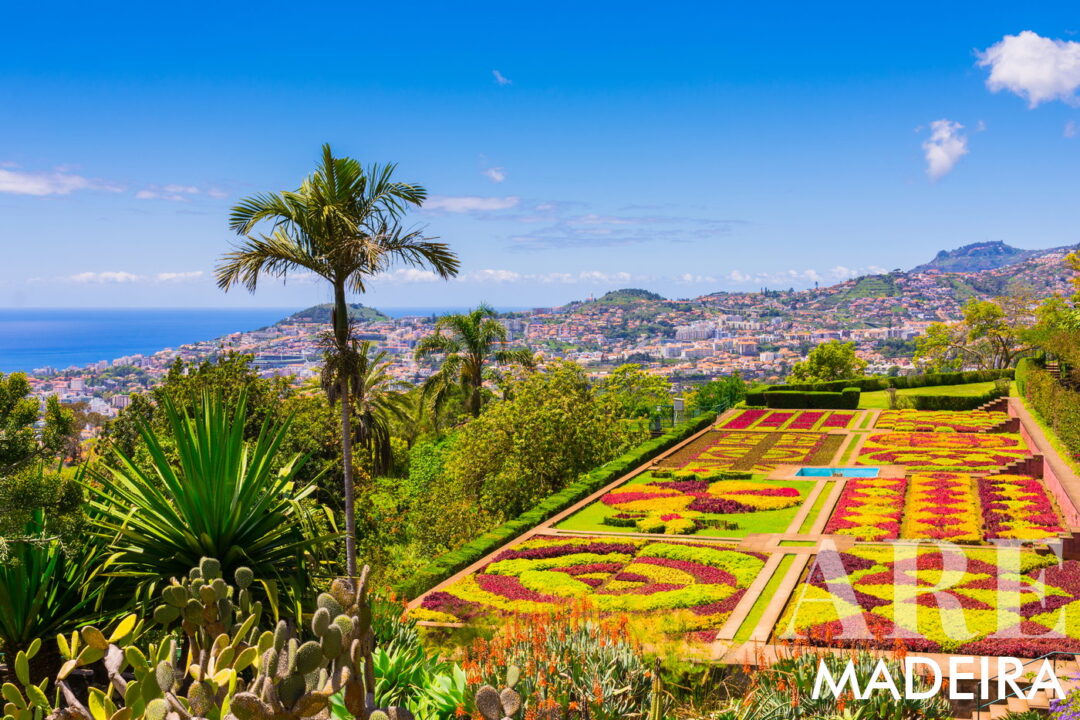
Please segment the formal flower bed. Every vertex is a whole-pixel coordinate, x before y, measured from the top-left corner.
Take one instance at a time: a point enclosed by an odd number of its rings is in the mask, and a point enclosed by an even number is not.
[[[978,434],[946,432],[912,433],[891,432],[875,434],[867,437],[859,452],[858,465],[903,465],[916,469],[951,469],[961,471],[991,471],[1025,457],[1028,453],[1019,435],[1000,433],[982,433]]]
[[[899,535],[902,513],[906,492],[907,482],[905,478],[854,478],[848,480],[835,509],[826,526],[824,533],[848,535],[864,541],[895,540]]]
[[[721,546],[635,540],[598,540],[587,537],[536,538],[499,554],[494,561],[444,590],[427,594],[416,617],[451,617],[461,621],[510,614],[542,613],[575,602],[602,614],[627,614],[655,619],[650,626],[658,633],[670,635],[694,633],[693,638],[711,641],[765,563],[765,556]]]
[[[1016,548],[979,550],[951,545],[928,547],[898,546],[856,547],[849,552],[822,552],[811,566],[804,582],[797,588],[775,629],[779,639],[802,638],[816,645],[839,647],[864,646],[892,649],[899,643],[915,652],[951,652],[963,655],[1013,655],[1032,658],[1053,650],[1080,652],[1080,561],[1059,562],[1055,555]]]
[[[779,410],[747,409],[740,412],[724,423],[720,427],[726,430],[787,430],[810,431],[826,429],[845,429],[857,415],[853,412],[842,412],[823,410]]]
[[[740,479],[724,479],[717,477],[717,473],[705,474],[684,471],[672,474],[672,479],[658,478],[651,482],[628,485],[609,492],[600,499],[603,504],[621,511],[604,519],[605,524],[626,527],[632,526],[641,532],[659,532],[673,534],[688,534],[696,532],[715,516],[784,509],[801,504],[805,496],[797,487],[788,484]]]
[[[902,534],[903,538],[941,540],[962,543],[977,543],[982,539],[980,514],[974,479],[968,474],[939,472],[935,473],[915,473],[910,480]]]
[[[879,415],[875,424],[875,429],[916,432],[952,431],[964,433],[974,433],[989,429],[1007,420],[1007,414],[999,412],[973,411],[965,412],[953,411],[884,410]]]
[[[722,428],[730,430],[743,430],[748,429],[764,417],[771,411],[759,409],[750,409],[741,411],[721,425]]]
[[[844,440],[844,436],[810,432],[751,432],[722,430],[708,433],[663,461],[662,466],[680,468],[700,472],[706,472],[718,469],[729,469],[767,473],[774,469],[777,464],[828,465]]]
[[[1041,481],[1032,477],[1016,475],[997,475],[979,478],[978,483],[979,495],[984,517],[984,535],[987,540],[1000,538],[1024,540],[1042,540],[1060,535],[1064,530],[1061,520]]]

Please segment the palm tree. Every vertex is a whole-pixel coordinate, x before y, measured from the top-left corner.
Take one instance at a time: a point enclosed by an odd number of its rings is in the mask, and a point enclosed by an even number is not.
[[[414,350],[417,359],[436,354],[444,356],[438,371],[425,382],[424,393],[434,398],[436,407],[442,404],[451,388],[457,384],[464,393],[466,410],[474,417],[479,415],[482,402],[482,387],[485,377],[492,377],[487,371],[490,363],[497,365],[518,365],[529,369],[534,366],[533,356],[527,349],[506,349],[507,335],[505,327],[495,319],[497,313],[488,305],[482,305],[466,314],[454,314],[442,316],[436,321],[435,332],[421,339]]]
[[[421,206],[427,195],[421,186],[392,180],[395,164],[364,166],[352,158],[335,158],[328,144],[323,146],[321,165],[294,191],[258,194],[245,199],[232,209],[229,228],[245,239],[223,257],[216,271],[218,286],[225,290],[240,284],[253,293],[262,275],[283,279],[292,274],[313,274],[329,282],[333,293],[332,334],[337,353],[348,356],[352,335],[346,300],[348,292],[364,293],[367,281],[397,263],[430,269],[444,279],[458,274],[458,259],[448,246],[423,236],[419,230],[405,230],[400,223],[408,208]],[[351,403],[344,401],[352,395],[351,372],[340,372],[335,395],[340,401],[344,474],[347,574],[356,576],[356,565]],[[261,223],[269,223],[269,234],[253,232]]]
[[[392,462],[391,439],[391,428],[394,420],[405,421],[408,411],[408,404],[400,382],[389,373],[390,364],[384,351],[373,353],[370,341],[359,343],[352,341],[344,354],[339,351],[331,336],[324,354],[325,361],[321,380],[331,402],[339,402],[343,376],[349,375],[348,383],[352,390],[351,401],[351,414],[356,441],[369,452],[374,474],[382,474],[388,470]]]

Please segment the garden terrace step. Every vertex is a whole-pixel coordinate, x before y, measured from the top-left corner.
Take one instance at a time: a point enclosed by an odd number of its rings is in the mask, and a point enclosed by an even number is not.
[[[1007,412],[1008,408],[1008,397],[998,397],[973,409],[976,411],[999,412]]]
[[[1036,453],[1011,462],[1000,467],[996,472],[997,474],[1022,475],[1037,478],[1043,478],[1044,456]]]
[[[993,426],[979,430],[980,432],[991,433],[1020,433],[1020,419],[1017,417],[1010,417],[1005,420]]]

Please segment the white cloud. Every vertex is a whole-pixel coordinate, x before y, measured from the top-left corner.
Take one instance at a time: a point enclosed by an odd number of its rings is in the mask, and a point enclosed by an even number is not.
[[[35,173],[0,168],[0,193],[4,193],[37,196],[66,195],[79,190],[96,190],[112,192],[121,192],[122,188],[112,183],[85,177],[61,170]],[[15,167],[9,163],[4,167]]]
[[[1071,104],[1078,102],[1074,92],[1080,85],[1080,43],[1072,41],[1062,41],[1043,37],[1026,29],[1017,35],[1007,35],[1000,41],[979,54],[978,66],[990,68],[990,74],[986,82],[988,88],[994,92],[1005,89],[1027,100],[1029,107],[1033,108],[1043,102],[1059,99]]]
[[[517,206],[521,200],[518,196],[495,197],[465,196],[454,197],[446,196],[431,196],[424,205],[425,210],[439,210],[454,213],[488,212],[509,209]]]
[[[136,192],[135,197],[139,199],[157,199],[178,202],[188,202],[194,196],[200,195],[203,191],[198,186],[177,184],[151,185]],[[214,194],[213,197],[221,197],[221,195]]]
[[[1078,127],[1075,121],[1070,120],[1066,122],[1064,127],[1063,132],[1064,137],[1069,138],[1075,137],[1078,133]]]
[[[967,138],[961,131],[964,126],[956,122],[941,118],[930,123],[931,137],[922,144],[927,165],[927,173],[931,180],[936,180],[950,172],[962,156],[968,154],[967,143]]]
[[[714,284],[718,281],[715,277],[706,275],[701,275],[689,273],[685,273],[680,275],[675,279],[677,283],[686,285],[695,284]]]
[[[506,174],[503,167],[492,167],[483,170],[483,174],[495,183],[502,183],[506,178]]]
[[[204,275],[203,271],[188,271],[186,272],[164,272],[156,274],[155,279],[160,282],[180,282],[199,279]]]
[[[512,84],[511,80],[503,75],[499,70],[495,69],[491,71],[495,82],[498,86],[507,86]]]
[[[751,282],[754,278],[750,275],[738,270],[732,270],[725,276],[729,281],[740,284]]]
[[[103,271],[101,272],[84,272],[73,275],[67,278],[70,282],[79,283],[114,284],[122,284],[139,282],[142,278],[138,275],[124,271]]]
[[[400,268],[377,276],[377,280],[394,284],[405,284],[430,283],[439,281],[440,277],[433,271],[414,268]]]

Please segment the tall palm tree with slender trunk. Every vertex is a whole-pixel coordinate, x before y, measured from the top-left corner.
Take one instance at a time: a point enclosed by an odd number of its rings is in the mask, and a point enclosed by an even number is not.
[[[352,391],[350,401],[356,442],[367,451],[371,460],[373,474],[384,474],[392,464],[391,427],[394,421],[404,422],[408,414],[408,402],[401,383],[388,372],[391,365],[384,351],[373,351],[370,341],[358,343],[353,339],[345,353],[341,353],[332,335],[328,333],[324,355],[325,360],[321,380],[331,402],[339,402],[343,376],[349,375],[348,382]]]
[[[456,275],[460,264],[448,245],[424,236],[420,230],[403,228],[402,218],[409,209],[420,206],[428,195],[422,186],[393,180],[394,164],[364,166],[350,157],[335,158],[329,145],[323,145],[321,164],[296,190],[252,195],[233,207],[229,227],[243,238],[222,258],[216,270],[217,285],[226,291],[239,284],[252,293],[263,276],[282,279],[299,274],[314,274],[329,283],[333,299],[331,335],[338,356],[334,398],[340,403],[344,476],[347,574],[356,576],[356,554],[351,403],[347,400],[353,396],[356,357],[347,302],[348,293],[365,293],[367,281],[397,264],[430,269],[443,279]],[[267,232],[255,232],[264,226]]]
[[[464,394],[466,411],[474,417],[479,415],[482,403],[482,389],[485,378],[492,378],[491,365],[516,365],[531,369],[535,364],[530,350],[507,348],[507,329],[496,320],[496,312],[488,305],[482,305],[466,314],[453,314],[440,317],[436,322],[434,333],[423,337],[414,350],[416,359],[434,355],[443,355],[439,369],[424,383],[424,392],[433,399],[436,408],[442,405],[451,389],[458,385]]]

